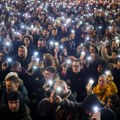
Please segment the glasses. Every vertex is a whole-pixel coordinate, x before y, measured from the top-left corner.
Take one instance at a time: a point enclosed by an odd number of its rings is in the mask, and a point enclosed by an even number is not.
[[[76,67],[77,68],[81,66],[78,66],[72,65],[72,67]]]

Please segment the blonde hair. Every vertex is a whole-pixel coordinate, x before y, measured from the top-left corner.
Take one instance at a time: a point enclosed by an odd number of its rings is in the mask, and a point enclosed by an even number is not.
[[[43,55],[43,59],[45,56],[45,59],[47,59],[51,60],[52,65],[50,65],[55,67],[55,62],[54,58],[51,54],[47,53]]]

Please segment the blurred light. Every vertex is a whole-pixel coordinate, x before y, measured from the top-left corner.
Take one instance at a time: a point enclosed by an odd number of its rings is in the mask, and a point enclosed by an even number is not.
[[[53,81],[52,80],[48,80],[47,82],[51,87],[53,85]]]
[[[60,86],[56,88],[56,92],[59,93],[63,90],[62,89]]]
[[[52,41],[50,41],[50,45],[54,45],[54,42]]]
[[[84,57],[85,53],[86,52],[81,52],[81,56],[82,54]]]
[[[94,112],[98,112],[99,111],[99,107],[98,106],[94,106],[93,109]]]
[[[91,56],[88,56],[87,59],[89,61],[91,61],[92,60]]]
[[[7,62],[10,63],[12,62],[12,59],[11,58],[7,58]]]
[[[60,44],[57,42],[55,42],[55,46],[58,46]]]
[[[67,59],[66,62],[69,66],[72,62],[71,59]]]
[[[111,75],[111,73],[108,69],[107,71],[105,71],[106,76],[107,75]]]
[[[34,52],[34,56],[37,56],[38,54],[38,52]]]

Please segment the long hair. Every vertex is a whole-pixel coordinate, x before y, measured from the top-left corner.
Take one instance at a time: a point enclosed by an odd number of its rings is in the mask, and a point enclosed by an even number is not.
[[[25,53],[24,52],[25,56],[24,54],[24,59],[26,59],[28,52],[27,48],[23,45],[19,46],[18,50],[20,48],[24,49]]]
[[[52,55],[47,53],[45,55],[44,53],[42,64],[44,67],[45,68],[49,66],[51,66],[55,67],[55,61]],[[45,59],[44,60],[44,58],[45,58]]]

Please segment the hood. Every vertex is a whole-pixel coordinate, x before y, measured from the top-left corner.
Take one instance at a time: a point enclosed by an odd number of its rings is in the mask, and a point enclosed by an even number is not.
[[[96,106],[101,107],[99,108],[103,107],[102,103],[100,102],[95,94],[91,94],[89,95],[84,99],[82,104],[81,104],[83,109],[86,110],[93,111],[93,107]]]

